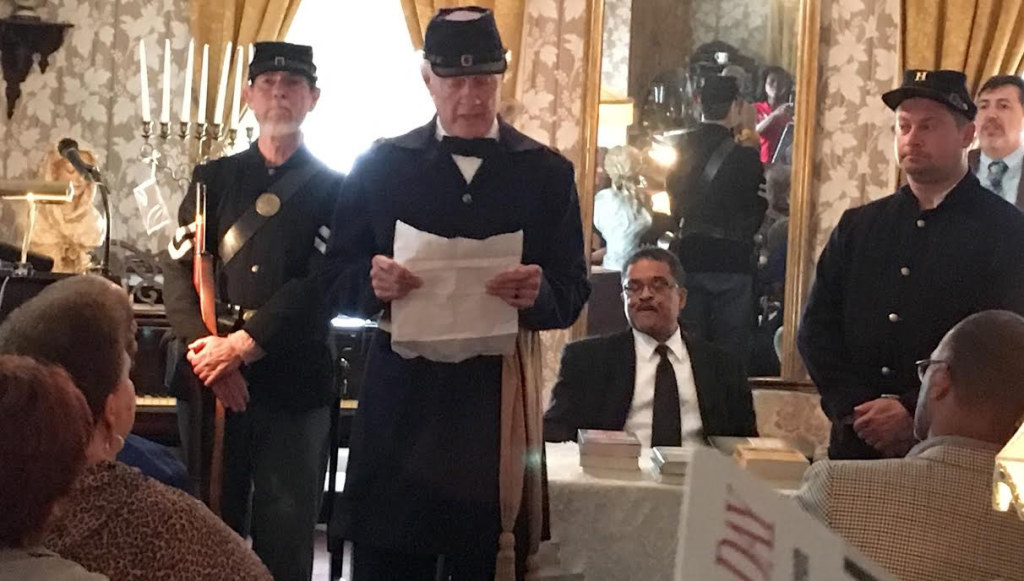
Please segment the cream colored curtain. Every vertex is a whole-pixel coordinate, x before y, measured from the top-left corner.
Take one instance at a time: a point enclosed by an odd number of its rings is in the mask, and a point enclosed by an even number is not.
[[[226,44],[230,41],[233,45],[233,51],[239,46],[247,48],[249,44],[259,41],[283,40],[300,4],[300,0],[190,0],[190,27],[196,42],[196,72],[193,86],[198,88],[199,76],[198,70],[201,57],[201,48],[204,43],[210,45],[209,89],[207,107],[211,121],[217,97],[217,85],[220,78]],[[231,54],[227,95],[233,95],[235,72],[235,54]],[[251,54],[246,53],[244,57],[243,83]],[[225,108],[225,118],[219,121],[226,124],[231,109],[229,100]]]
[[[525,0],[401,0],[402,6],[413,47],[418,50],[423,49],[424,33],[429,22],[438,9],[471,5],[481,6],[493,10],[503,45],[512,53],[502,90],[502,100],[515,97],[518,64],[522,37]]]
[[[988,77],[999,74],[1021,74],[1024,70],[1024,0],[903,0],[903,69],[944,69],[961,70],[967,75],[969,88],[973,94]]]
[[[766,53],[768,60],[768,64],[781,66],[795,76],[797,57],[800,0],[771,0],[771,4],[769,16]]]

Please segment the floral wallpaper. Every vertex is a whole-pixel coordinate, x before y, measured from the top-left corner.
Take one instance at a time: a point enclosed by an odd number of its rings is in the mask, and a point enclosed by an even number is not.
[[[68,136],[94,152],[111,191],[111,236],[152,251],[166,244],[167,234],[162,230],[150,235],[146,233],[132,188],[151,176],[148,167],[139,160],[142,147],[139,95],[138,39],[147,39],[151,100],[154,118],[159,115],[160,97],[159,88],[164,38],[170,38],[175,70],[183,69],[189,36],[187,24],[188,0],[51,0],[40,10],[44,19],[73,23],[62,47],[52,57],[46,74],[34,68],[22,86],[23,93],[12,119],[0,116],[0,176],[10,179],[37,178],[43,155],[61,139]],[[14,214],[26,210],[22,204],[0,204],[0,239],[14,239]],[[183,192],[169,175],[160,173],[158,182],[167,206],[174,212]],[[176,137],[159,146],[164,161],[177,166],[187,160],[186,149]],[[180,107],[180,79],[175,79],[173,107]]]
[[[771,3],[767,0],[695,0],[693,4],[693,46],[691,50],[711,41],[720,40],[735,46],[740,52],[762,62],[768,62],[768,44],[770,7]]]
[[[602,72],[601,89],[621,97],[628,95],[628,81],[631,35],[631,17],[633,0],[605,0],[602,57]]]
[[[895,190],[897,165],[893,151],[894,127],[893,113],[881,102],[881,94],[891,89],[900,77],[897,58],[897,45],[900,32],[900,0],[866,0],[855,2],[844,0],[821,0],[821,35],[819,53],[819,102],[816,114],[816,143],[814,157],[814,178],[811,195],[813,202],[812,221],[815,261],[843,211],[890,194]]]

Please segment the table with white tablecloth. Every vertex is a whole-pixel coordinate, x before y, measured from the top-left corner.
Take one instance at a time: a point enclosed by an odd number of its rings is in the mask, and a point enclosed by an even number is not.
[[[552,542],[541,550],[544,565],[557,564],[560,572],[582,574],[586,581],[672,581],[684,490],[683,477],[661,477],[653,466],[647,448],[642,452],[639,471],[580,468],[578,446],[574,443],[547,443],[546,447]],[[343,483],[347,449],[339,450],[339,482]],[[558,576],[544,579],[562,579]]]

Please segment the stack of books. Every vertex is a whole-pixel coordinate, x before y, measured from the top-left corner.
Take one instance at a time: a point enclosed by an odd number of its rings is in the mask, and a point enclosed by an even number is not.
[[[578,435],[581,467],[620,470],[639,470],[639,458],[641,451],[641,442],[632,432],[580,429]]]
[[[651,454],[652,463],[661,475],[666,476],[676,476],[680,477],[685,476],[687,468],[692,458],[694,451],[694,447],[679,447],[657,446],[652,449]]]
[[[790,485],[798,485],[809,465],[807,458],[785,440],[778,438],[711,438],[713,444],[726,454],[731,455],[736,462],[747,471],[765,480]]]

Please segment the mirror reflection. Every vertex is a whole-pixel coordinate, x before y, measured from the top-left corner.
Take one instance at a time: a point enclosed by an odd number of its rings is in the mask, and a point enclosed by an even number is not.
[[[679,320],[686,333],[722,347],[743,364],[750,376],[778,376],[787,245],[790,179],[793,147],[795,42],[798,6],[796,0],[743,0],[686,2],[610,0],[606,1],[596,163],[592,256],[594,292],[588,314],[588,335],[604,335],[629,328],[623,308],[621,271],[628,257],[642,247],[656,245],[675,252],[687,273],[687,297]]]

